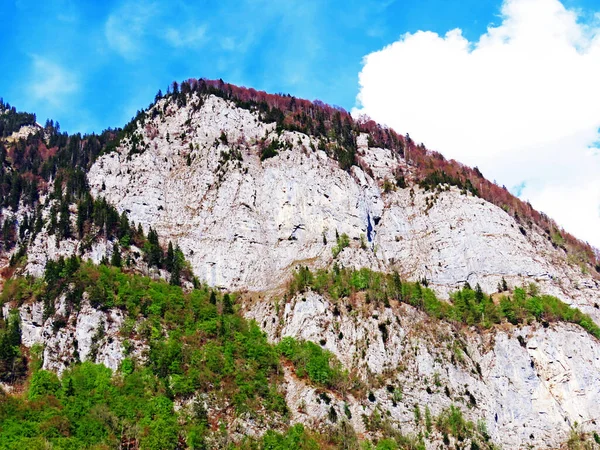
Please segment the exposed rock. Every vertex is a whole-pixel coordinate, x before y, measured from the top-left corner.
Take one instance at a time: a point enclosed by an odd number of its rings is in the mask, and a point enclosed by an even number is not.
[[[196,99],[180,110],[162,99],[155,108],[162,113],[137,128],[144,144],[133,153],[131,142],[125,141],[119,151],[102,156],[92,168],[88,177],[94,194],[104,196],[137,223],[157,229],[162,239],[176,241],[190,260],[196,274],[211,285],[234,289],[262,290],[278,286],[298,264],[324,266],[333,263],[332,249],[336,244],[336,232],[349,234],[352,248],[344,250],[338,257],[341,264],[389,271],[396,269],[408,279],[427,279],[438,293],[445,295],[467,281],[473,285],[479,283],[486,292],[493,292],[503,276],[512,286],[535,281],[546,292],[578,306],[600,323],[600,310],[593,307],[600,296],[600,285],[576,265],[567,264],[563,250],[553,248],[541,231],[527,225],[526,236],[521,230],[522,225],[501,209],[479,198],[462,194],[454,187],[437,194],[425,192],[416,186],[383,193],[380,187],[384,180],[392,180],[398,167],[410,178],[412,168],[399,156],[386,149],[368,147],[366,135],[358,137],[359,159],[367,171],[355,166],[348,172],[341,170],[337,163],[318,150],[311,137],[295,132],[274,133],[273,124],[263,124],[256,113],[240,109],[220,98],[209,96],[201,108],[195,108]],[[261,139],[290,143],[278,155],[261,162],[259,156]],[[360,250],[361,235],[366,245]],[[227,138],[227,144],[221,138],[222,132]]]
[[[67,305],[63,295],[56,303],[55,308],[56,312],[48,318],[44,318],[44,307],[42,302],[24,303],[19,309],[22,333],[22,341],[25,346],[30,347],[36,344],[40,344],[44,347],[43,358],[43,368],[55,371],[60,374],[71,364],[78,360],[83,361],[90,360],[97,363],[101,363],[113,370],[117,369],[121,362],[125,358],[122,339],[119,334],[124,318],[122,311],[114,309],[105,312],[91,307],[88,301],[84,297],[78,311]],[[133,356],[141,357],[144,347],[138,343],[134,348]]]
[[[526,326],[520,329],[506,324],[484,334],[476,331],[458,332],[449,324],[432,319],[409,306],[393,304],[391,308],[373,309],[361,302],[339,301],[334,305],[314,292],[305,292],[296,296],[283,306],[248,305],[247,315],[263,325],[271,340],[277,341],[286,335],[322,343],[323,347],[333,352],[345,367],[357,371],[369,386],[376,379],[385,386],[373,390],[376,402],[350,397],[345,399],[335,398],[333,403],[340,412],[346,403],[354,416],[369,415],[377,408],[391,418],[405,432],[414,432],[414,405],[428,406],[434,416],[452,404],[457,404],[473,422],[483,418],[492,440],[508,448],[553,448],[567,440],[572,426],[577,422],[583,429],[594,430],[594,421],[600,416],[600,347],[597,340],[576,325],[558,323],[546,328],[539,326]],[[319,403],[314,389],[288,373],[287,400],[294,413],[294,419],[311,426],[326,423],[329,408]],[[396,398],[386,387],[391,386],[402,391],[401,399]],[[351,421],[357,432],[365,432],[361,421]],[[386,324],[387,337],[384,343],[381,324]]]
[[[360,377],[372,393],[372,399],[318,389],[285,367],[285,392],[292,420],[323,431],[334,422],[331,416],[346,417],[357,433],[368,433],[363,418],[377,412],[385,415],[404,432],[414,432],[414,405],[428,406],[434,416],[455,403],[473,422],[482,419],[493,441],[508,448],[553,448],[566,440],[575,421],[585,430],[592,430],[600,416],[600,343],[577,326],[559,323],[545,328],[532,325],[517,328],[504,324],[491,330],[465,329],[432,319],[409,306],[392,302],[391,308],[376,308],[359,295],[335,303],[310,290],[285,301],[276,295],[298,266],[328,267],[334,264],[399,273],[408,280],[425,280],[443,297],[467,282],[493,293],[503,277],[511,287],[536,282],[542,292],[554,295],[586,312],[600,325],[600,284],[551,243],[541,229],[520,222],[495,205],[446,185],[431,193],[416,186],[410,163],[388,149],[370,147],[364,134],[357,139],[359,165],[345,171],[319,147],[316,139],[297,132],[277,131],[274,125],[261,122],[257,113],[241,109],[218,97],[209,96],[202,102],[195,96],[183,109],[161,99],[137,130],[139,142],[125,138],[117,151],[101,156],[90,170],[89,181],[94,196],[103,196],[136,223],[156,229],[162,240],[179,244],[196,275],[213,286],[246,291],[245,315],[256,320],[274,343],[287,336],[314,341],[337,356],[344,366]],[[120,331],[124,321],[124,312],[94,310],[85,299],[76,311],[62,297],[55,306],[56,313],[45,319],[41,302],[21,305],[23,345],[44,344],[44,367],[61,373],[76,360],[95,360],[115,370],[125,356]],[[47,260],[80,253],[81,243],[76,239],[57,240],[44,229],[28,248],[26,273],[41,277]],[[209,411],[209,417],[227,417],[231,436],[260,435],[274,423],[284,429],[280,417],[269,423],[260,415],[236,417],[227,408]],[[112,243],[99,239],[82,256],[95,262],[111,254]],[[277,156],[260,161],[261,149],[275,141],[280,143]],[[154,277],[166,277],[164,271],[152,271],[139,259],[135,267]],[[395,188],[393,184],[400,169],[409,183],[408,189]],[[135,341],[133,355],[142,359],[146,348]],[[336,249],[343,233],[349,236],[350,246]],[[177,409],[189,408],[189,401],[178,399]],[[4,254],[0,267],[8,262]],[[10,305],[3,305],[4,317]],[[14,218],[22,220],[22,210]]]

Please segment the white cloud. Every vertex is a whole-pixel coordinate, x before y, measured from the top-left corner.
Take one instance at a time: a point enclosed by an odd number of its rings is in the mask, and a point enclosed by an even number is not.
[[[126,1],[108,17],[104,27],[105,36],[110,47],[126,58],[135,58],[141,51],[150,21],[157,12],[157,5],[149,1],[136,2]]]
[[[202,25],[195,25],[186,30],[181,30],[174,28],[168,28],[165,33],[165,38],[173,47],[196,47],[205,43],[206,39],[206,26]]]
[[[38,101],[44,101],[56,108],[60,108],[67,97],[75,93],[79,90],[79,86],[77,78],[73,72],[66,69],[56,63],[37,55],[33,55],[33,60],[32,75],[30,85],[33,97]]]
[[[366,56],[359,78],[360,89],[354,114],[365,113],[402,133],[409,132],[412,138],[445,155],[471,165],[477,165],[487,177],[507,186],[522,186],[521,198],[530,199],[533,206],[547,213],[573,234],[600,248],[600,156],[594,146],[599,142],[600,111],[600,26],[597,15],[588,23],[581,23],[577,12],[567,9],[557,0],[504,0],[501,11],[502,24],[490,27],[476,42],[469,42],[457,28],[442,36],[429,32],[408,33],[392,44]]]
[[[125,58],[133,60],[148,52],[154,39],[159,39],[174,47],[193,48],[203,45],[207,40],[207,26],[203,24],[192,24],[184,26],[179,19],[174,21],[170,10],[171,4],[153,0],[126,0],[108,16],[104,26],[104,33],[109,47]]]

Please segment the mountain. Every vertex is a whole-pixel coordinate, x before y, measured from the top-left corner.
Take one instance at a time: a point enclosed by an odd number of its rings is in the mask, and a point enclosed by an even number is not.
[[[344,110],[283,95],[272,95],[211,80],[188,80],[171,88],[121,130],[108,130],[100,135],[68,136],[49,121],[44,128],[30,128],[0,145],[2,166],[3,280],[2,380],[11,408],[0,408],[0,435],[14,446],[37,439],[36,444],[148,448],[257,447],[272,448],[358,448],[359,442],[379,448],[493,448],[550,448],[598,445],[600,412],[600,263],[597,252],[481,174],[365,118],[356,121]],[[52,431],[26,436],[14,420],[24,420],[38,401],[53,419],[28,418],[30,426]],[[134,385],[144,387],[137,404],[130,397]]]

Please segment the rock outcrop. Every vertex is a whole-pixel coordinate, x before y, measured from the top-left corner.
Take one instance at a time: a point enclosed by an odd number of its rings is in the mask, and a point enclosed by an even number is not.
[[[280,285],[298,265],[327,266],[333,262],[332,249],[336,244],[336,236],[345,233],[350,237],[351,247],[340,254],[340,263],[387,271],[396,270],[409,280],[426,278],[442,296],[465,283],[480,284],[485,291],[493,293],[503,276],[512,286],[535,282],[545,292],[577,306],[600,322],[600,283],[574,263],[568,264],[563,250],[554,248],[535,226],[524,226],[501,209],[481,199],[448,187],[436,193],[423,191],[416,185],[403,189],[393,187],[385,192],[383,186],[399,168],[410,178],[412,168],[404,159],[388,150],[369,147],[366,135],[358,137],[358,150],[361,166],[345,171],[321,150],[314,138],[295,132],[276,132],[274,125],[261,122],[257,113],[238,108],[221,98],[210,96],[201,102],[196,97],[181,109],[163,99],[154,108],[161,113],[137,127],[138,145],[125,140],[118,151],[100,157],[89,172],[89,179],[93,194],[104,196],[137,223],[157,229],[161,238],[178,243],[200,278],[213,285],[231,289],[266,290]],[[277,156],[261,161],[260,148],[274,139],[283,144]]]
[[[103,197],[147,232],[151,226],[164,242],[177,243],[199,279],[219,288],[241,291],[243,313],[258,323],[274,343],[287,336],[314,341],[337,356],[345,368],[358,376],[372,395],[325,393],[296,376],[291,367],[285,366],[286,398],[292,421],[324,429],[333,414],[346,417],[356,432],[368,434],[364,421],[376,413],[386,417],[403,432],[415,432],[415,404],[435,415],[456,404],[497,443],[508,448],[554,448],[565,442],[576,423],[584,430],[597,430],[600,419],[600,343],[579,326],[561,323],[515,327],[505,323],[486,331],[437,320],[403,303],[377,308],[359,295],[335,302],[310,290],[292,297],[284,294],[287,281],[298,267],[365,267],[384,272],[396,271],[406,280],[424,280],[444,298],[464,284],[479,285],[490,294],[503,279],[512,287],[533,283],[541,290],[581,309],[600,325],[600,283],[533,224],[523,223],[487,201],[445,184],[427,192],[414,182],[416,169],[396,152],[371,146],[365,134],[357,139],[359,165],[345,170],[321,148],[318,140],[302,133],[278,130],[274,123],[263,123],[258,112],[242,109],[217,96],[192,94],[182,108],[169,99],[158,100],[132,135],[123,139],[117,150],[100,156],[87,174],[93,197]],[[60,373],[75,361],[93,360],[116,370],[126,355],[120,332],[125,320],[122,310],[96,311],[84,297],[78,310],[68,308],[62,297],[47,318],[41,302],[19,305],[24,345],[44,344],[43,367]],[[26,274],[42,276],[47,260],[79,253],[81,242],[76,239],[57,240],[44,228],[28,248]],[[112,242],[97,239],[81,256],[97,263],[112,252]],[[232,432],[261,434],[271,425],[265,422],[250,424],[253,419],[232,418]],[[144,359],[145,343],[133,342],[128,350],[137,358]],[[141,272],[150,273],[134,247],[132,264]],[[400,171],[410,183],[402,189],[393,182]],[[277,151],[265,159],[264,148]],[[183,400],[177,407],[190,407]],[[17,223],[23,212],[15,213]]]
[[[125,357],[125,352],[122,339],[119,333],[124,321],[123,311],[112,309],[105,312],[92,307],[87,299],[83,300],[77,311],[69,307],[64,296],[60,296],[54,307],[56,311],[51,314],[44,314],[44,306],[42,302],[27,303],[19,307],[23,345],[31,348],[37,344],[43,348],[43,358],[42,369],[56,371],[59,375],[72,364],[78,361],[90,361],[103,364],[113,370],[117,370],[121,362]],[[144,344],[137,342],[131,344],[130,355],[143,359]],[[4,316],[8,316],[8,311],[12,305],[6,304],[3,309]]]
[[[376,410],[406,433],[415,432],[414,411],[416,404],[424,411],[427,406],[434,416],[452,404],[460,406],[475,423],[482,420],[492,440],[507,448],[555,448],[567,440],[572,427],[578,424],[584,430],[597,430],[597,422],[600,415],[600,347],[597,340],[576,325],[554,324],[547,329],[537,324],[520,328],[506,325],[484,333],[476,329],[460,330],[446,323],[435,320],[405,304],[392,304],[390,308],[373,308],[361,301],[344,301],[332,302],[311,291],[297,295],[282,306],[263,301],[248,306],[247,315],[257,320],[275,342],[286,336],[318,342],[336,355],[346,368],[356,371],[369,386],[381,386],[372,390],[375,400],[350,396],[343,399],[334,396],[333,404],[339,415],[344,414],[344,404],[350,409],[353,427],[359,432],[365,432],[362,415],[370,416]],[[311,426],[326,423],[329,406],[323,405],[317,392],[288,373],[288,402],[292,411],[302,406],[304,412],[296,415],[296,419]]]

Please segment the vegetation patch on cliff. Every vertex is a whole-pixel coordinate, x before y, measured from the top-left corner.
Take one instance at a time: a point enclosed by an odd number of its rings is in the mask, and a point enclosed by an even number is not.
[[[474,325],[488,328],[505,320],[515,325],[528,323],[535,320],[545,324],[561,321],[579,325],[596,338],[600,339],[600,329],[588,315],[552,296],[539,294],[535,288],[515,288],[513,292],[504,291],[497,302],[489,295],[484,293],[478,285],[473,289],[467,284],[460,290],[450,295],[450,302],[439,300],[433,291],[426,287],[427,281],[419,282],[402,281],[398,273],[387,274],[372,271],[366,268],[358,270],[334,266],[331,270],[321,269],[313,272],[306,267],[301,267],[294,275],[289,287],[289,295],[311,289],[321,294],[328,294],[333,300],[349,296],[354,293],[363,292],[367,302],[376,302],[388,307],[393,300],[408,304],[417,308],[436,318],[469,325]]]

